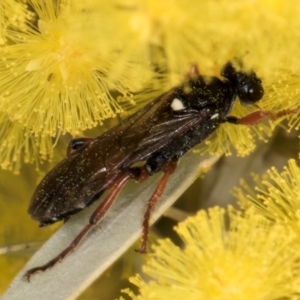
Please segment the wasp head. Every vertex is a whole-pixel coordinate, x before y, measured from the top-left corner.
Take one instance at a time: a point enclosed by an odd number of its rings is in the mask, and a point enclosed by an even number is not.
[[[231,83],[235,90],[243,106],[244,105],[250,105],[255,103],[260,100],[263,96],[264,92],[261,80],[257,76],[255,72],[251,70],[249,71],[244,71],[241,60],[236,59],[235,60],[226,64],[223,68],[221,74],[224,77]]]

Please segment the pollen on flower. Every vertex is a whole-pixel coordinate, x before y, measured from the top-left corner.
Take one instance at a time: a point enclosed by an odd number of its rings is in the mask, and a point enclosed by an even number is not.
[[[18,173],[23,163],[34,163],[38,167],[42,160],[50,159],[53,155],[53,142],[51,136],[36,136],[27,128],[22,127],[22,125],[17,122],[11,122],[4,114],[0,114],[0,135],[1,139],[0,146],[0,160],[1,162],[0,167],[5,170],[9,170]]]
[[[271,82],[270,79],[265,82],[264,86],[266,91],[263,103],[263,108],[267,110],[276,111],[285,109],[288,110],[299,109],[300,83],[300,77],[296,74],[284,72],[285,73],[275,72]],[[288,116],[289,122],[288,121],[289,131],[294,127],[298,131],[300,124],[300,116],[299,112]],[[280,122],[280,118],[273,123],[276,125]]]
[[[25,23],[32,18],[32,14],[29,10],[28,12],[27,6],[23,3],[18,2],[14,0],[2,0],[0,6],[0,45],[5,43],[9,37],[9,27],[18,27],[20,28],[25,27]]]
[[[228,219],[224,209],[215,207],[207,212],[201,211],[195,217],[191,217],[177,226],[176,230],[185,245],[181,248],[177,247],[168,239],[160,241],[158,246],[154,246],[154,251],[144,268],[145,274],[151,278],[145,281],[139,276],[132,278],[131,282],[139,288],[139,295],[128,294],[133,299],[185,299],[189,300],[200,299],[222,299],[226,300],[251,299],[290,299],[300,291],[299,285],[299,276],[294,272],[298,269],[299,247],[295,249],[291,246],[294,236],[292,232],[279,225],[275,225],[266,219],[249,211],[244,217],[229,207],[228,212],[230,223],[228,230],[226,225]]]
[[[297,30],[299,23],[299,7],[295,5],[288,5],[282,0],[277,1],[270,6],[270,1],[250,1],[246,3],[224,0],[214,0],[200,4],[192,1],[184,2],[177,0],[160,1],[156,0],[152,1],[146,0],[139,1],[135,0],[120,0],[114,11],[122,18],[132,32],[130,33],[124,31],[130,39],[134,49],[141,49],[141,52],[148,53],[150,48],[151,58],[156,66],[168,68],[171,76],[180,73],[184,67],[193,61],[197,61],[203,69],[215,69],[217,65],[223,64],[232,56],[246,57],[249,66],[259,65],[263,77],[272,77],[274,70],[284,70],[294,73],[300,72],[300,61],[293,55],[286,55],[286,53],[297,53],[299,39]],[[269,51],[275,47],[276,51]],[[264,64],[258,64],[261,60]],[[289,44],[285,43],[289,39]]]
[[[32,0],[31,4],[39,15],[38,29],[28,25],[26,30],[13,32],[11,37],[16,43],[0,49],[1,58],[0,63],[1,100],[0,110],[9,115],[10,119],[18,121],[35,132],[53,136],[59,131],[63,133],[68,132],[75,134],[87,128],[91,128],[122,110],[111,94],[112,89],[121,94],[128,94],[130,89],[136,85],[138,77],[136,71],[132,72],[136,65],[128,61],[118,69],[118,49],[107,38],[104,28],[100,29],[96,23],[88,23],[89,18],[83,13],[72,13],[72,8],[63,10],[64,6],[55,7],[52,1],[43,2]],[[142,67],[138,66],[141,70],[138,76],[144,80]]]
[[[274,167],[269,170],[262,178],[257,176],[255,180],[257,186],[246,199],[242,199],[240,195],[244,194],[245,184],[240,188],[235,188],[235,195],[243,204],[254,208],[256,212],[279,224],[281,224],[293,230],[297,235],[298,240],[300,240],[300,170],[295,160],[291,159],[288,164],[281,173]]]
[[[118,2],[118,10],[117,12],[124,21],[129,24],[127,34],[130,39],[134,49],[140,49],[139,51],[141,56],[146,56],[150,49],[152,63],[161,70],[168,69],[168,74],[171,81],[180,74],[184,68],[190,65],[192,59],[200,58],[201,67],[211,66],[209,60],[202,60],[203,50],[207,47],[207,43],[202,43],[199,37],[199,29],[197,23],[191,20],[198,19],[200,16],[193,2],[184,2],[176,0],[164,1],[151,1],[145,0],[141,1],[131,0],[133,1],[122,0]]]

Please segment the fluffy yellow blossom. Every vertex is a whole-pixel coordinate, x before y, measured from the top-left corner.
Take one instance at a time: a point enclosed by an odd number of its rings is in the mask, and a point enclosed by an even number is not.
[[[6,34],[7,36],[7,31],[9,27],[22,27],[26,22],[28,20],[32,17],[32,13],[28,10],[26,5],[24,3],[20,3],[20,1],[12,0],[2,0],[0,4],[0,45],[1,45],[5,43],[7,39]]]
[[[178,83],[178,74],[184,75],[192,62],[197,62],[202,74],[219,76],[222,67],[231,57],[242,57],[247,68],[253,68],[262,79],[265,90],[265,97],[259,104],[260,108],[275,111],[286,109],[293,109],[298,106],[297,98],[290,99],[295,92],[294,87],[295,78],[294,74],[300,71],[300,64],[295,56],[285,54],[298,48],[300,35],[296,31],[300,6],[294,1],[288,5],[283,1],[235,1],[215,0],[198,3],[174,0],[164,1],[130,0],[119,0],[118,4],[119,14],[123,16],[134,33],[130,38],[132,44],[136,43],[134,48],[142,49],[151,47],[152,58],[154,65],[163,70],[168,70],[170,85]],[[255,147],[257,137],[265,142],[272,132],[272,127],[283,119],[281,118],[274,123],[267,121],[260,125],[251,127],[228,124],[223,124],[213,137],[206,140],[197,151],[204,153],[218,154],[223,153],[230,156],[233,146],[239,156],[248,155]],[[238,103],[231,114],[238,116],[243,116],[255,109],[242,108]],[[292,126],[296,127],[299,122],[298,114],[290,117]],[[148,95],[143,94],[144,102],[139,95],[136,99],[137,104],[145,103]],[[288,78],[285,85],[281,84],[282,78]],[[287,94],[286,86],[290,87]],[[284,50],[282,44],[286,45]]]
[[[116,90],[125,95],[133,85],[136,73],[133,62],[128,62],[116,73],[116,66],[118,59],[117,49],[112,48],[112,43],[107,42],[103,43],[108,37],[105,33],[104,24],[88,23],[88,17],[83,13],[74,15],[71,10],[61,8],[59,0],[56,8],[51,0],[43,2],[32,0],[31,4],[38,14],[38,28],[34,28],[28,24],[26,30],[13,32],[10,37],[17,43],[1,48],[0,70],[1,94],[0,110],[8,114],[11,120],[20,122],[24,126],[28,127],[34,132],[54,136],[59,132],[69,132],[76,134],[85,129],[95,127],[96,124],[120,111],[120,107],[110,94],[110,90]],[[142,75],[142,69],[138,75]]]
[[[243,299],[269,300],[274,299],[291,299],[300,293],[298,269],[299,265],[299,248],[290,247],[295,234],[278,225],[273,225],[265,219],[250,212],[244,217],[229,208],[229,230],[226,229],[227,217],[225,210],[217,207],[207,212],[203,211],[181,223],[176,227],[176,231],[184,242],[182,248],[176,246],[168,239],[160,241],[158,246],[154,246],[154,252],[147,261],[144,271],[149,278],[145,281],[139,275],[130,280],[139,288],[140,295],[136,296],[130,291],[125,291],[134,299],[184,299],[188,300],[203,299],[222,299],[226,300]]]
[[[191,63],[197,62],[201,73],[209,75],[218,75],[223,65],[233,57],[242,57],[247,68],[253,68],[268,86],[266,88],[267,102],[263,100],[260,107],[279,110],[297,105],[296,101],[286,102],[290,95],[278,96],[283,87],[278,82],[278,74],[288,77],[287,85],[293,86],[291,79],[300,69],[300,64],[296,56],[289,54],[299,46],[298,24],[299,6],[292,0],[288,6],[283,0],[272,1],[237,1],[213,0],[205,2],[170,0],[166,1],[132,0],[104,1],[30,0],[29,3],[36,15],[36,19],[28,18],[26,23],[14,22],[8,28],[6,35],[10,42],[0,48],[0,111],[6,114],[10,120],[28,128],[33,135],[54,136],[67,132],[77,136],[85,129],[93,127],[122,110],[117,100],[118,96],[131,100],[130,94],[139,90],[143,91],[137,98],[138,108],[148,100],[153,100],[144,92],[151,84],[154,71],[167,81],[160,84],[159,93],[178,83],[180,78],[186,74]],[[253,127],[224,125],[218,132],[215,139],[208,140],[204,145],[202,152],[230,154],[230,144],[234,145],[239,155],[246,155],[254,148],[256,136],[264,140],[271,132],[269,124]],[[250,111],[237,108],[233,114],[242,115]],[[293,117],[291,125],[296,127],[299,122],[298,117]],[[16,16],[23,20],[22,14],[15,10]],[[3,6],[3,12],[10,11]]]
[[[287,5],[286,1],[235,1],[215,0],[199,3],[174,0],[165,1],[129,0],[120,0],[118,3],[128,17],[132,29],[140,39],[133,39],[133,43],[141,42],[140,48],[151,45],[154,61],[159,60],[156,64],[168,70],[171,76],[181,74],[187,71],[191,62],[197,62],[202,73],[209,75],[219,75],[221,68],[227,60],[235,56],[242,57],[247,67],[254,69],[263,81],[266,96],[258,105],[263,109],[274,111],[298,107],[298,97],[294,97],[292,102],[289,97],[294,94],[294,74],[300,71],[300,63],[296,56],[287,54],[297,50],[300,36],[297,29],[299,21],[298,17],[300,8],[296,1],[291,2]],[[231,154],[232,145],[240,156],[248,155],[254,148],[256,138],[266,141],[267,137],[272,133],[271,126],[268,121],[261,125],[251,127],[226,124],[221,127],[213,138],[205,141],[199,151],[202,152]],[[250,112],[250,109],[241,109],[239,105],[233,112],[233,115],[242,116]],[[299,124],[299,114],[291,117],[291,125],[295,127]],[[284,77],[289,77],[285,85],[279,84]],[[290,87],[290,93],[285,93],[286,86]],[[177,82],[178,76],[171,80],[171,82]]]
[[[296,0],[292,0],[288,6],[284,0],[271,1],[267,0],[262,1],[214,0],[202,2],[173,0],[162,1],[156,0],[118,0],[115,8],[124,19],[128,27],[135,33],[132,37],[136,47],[143,48],[153,46],[156,50],[154,59],[163,55],[166,67],[173,73],[180,73],[189,63],[197,61],[200,65],[200,69],[218,68],[218,64],[223,64],[233,56],[242,56],[247,58],[248,66],[259,65],[264,76],[273,74],[273,70],[284,67],[292,72],[299,70],[300,64],[296,56],[286,56],[287,48],[296,51],[299,38],[297,27],[300,8]],[[272,48],[276,48],[276,56],[272,56]],[[286,40],[289,40],[289,44],[282,47]],[[161,52],[155,48],[161,47]]]
[[[300,170],[295,160],[291,159],[288,163],[283,172],[279,172],[276,168],[272,168],[261,178],[258,176],[255,177],[256,189],[251,189],[244,181],[242,184],[242,188],[235,188],[235,195],[238,199],[244,208],[253,207],[256,212],[279,224],[281,224],[292,230],[296,233],[299,240],[300,240]]]
[[[52,156],[53,147],[60,135],[66,132],[78,136],[85,129],[93,127],[122,110],[119,98],[136,100],[137,109],[180,81],[188,71],[190,63],[198,63],[201,74],[219,76],[222,66],[232,57],[241,57],[246,68],[253,68],[262,79],[265,90],[265,98],[258,104],[261,108],[275,111],[298,107],[300,61],[297,56],[299,49],[299,22],[300,6],[298,0],[212,0],[208,1],[154,0],[84,0],[28,0],[35,17],[27,10],[24,14],[22,1],[3,0],[0,5],[0,42],[5,44],[0,47],[0,160],[2,169],[19,170],[24,162],[35,162]],[[270,295],[268,299],[288,297],[298,290],[293,275],[288,282],[288,274],[295,256],[295,248],[287,249],[289,257],[275,242],[288,248],[289,233],[284,241],[280,227],[272,227],[272,233],[261,231],[261,222],[249,216],[251,227],[243,221],[238,229],[225,232],[222,213],[210,212],[218,222],[214,222],[204,212],[198,221],[200,236],[208,235],[203,245],[217,257],[215,262],[209,252],[195,252],[187,263],[191,271],[178,270],[172,271],[173,266],[179,266],[189,253],[193,253],[193,246],[188,246],[182,251],[170,243],[174,256],[165,255],[166,268],[160,289],[172,293],[174,285],[164,280],[169,272],[175,278],[179,288],[171,298],[175,298],[182,290],[187,294],[186,286],[191,287],[189,291],[195,291],[202,279],[201,291],[209,300],[211,295],[220,295],[227,287],[229,297],[249,292],[249,299],[259,299],[258,295]],[[256,137],[265,140],[274,125],[266,121],[263,125],[252,127],[222,124],[214,136],[203,143],[201,152],[230,154],[233,144],[239,155],[246,155],[254,148]],[[10,225],[8,218],[17,215],[17,208],[25,214],[26,206],[8,205],[14,197],[8,197],[1,189],[1,198],[4,206],[13,210],[1,210],[2,224]],[[32,179],[26,195],[16,179],[10,179],[6,187],[22,191],[22,201],[27,202],[38,181]],[[242,116],[254,110],[236,105],[231,115]],[[234,233],[243,237],[236,248],[228,248],[229,241],[235,242]],[[290,126],[297,128],[299,124],[299,116],[290,117]],[[274,248],[274,254],[266,255],[266,250]],[[265,248],[260,245],[263,239],[267,240]],[[141,90],[136,99],[130,96]],[[252,233],[253,223],[259,230]],[[216,235],[212,234],[213,228],[219,228]],[[6,270],[10,263],[6,263],[1,269]],[[17,235],[10,235],[16,238],[15,242],[20,242]],[[287,282],[296,287],[288,288]],[[266,267],[262,269],[260,263],[265,263]],[[150,292],[156,293],[156,285]],[[25,171],[23,178],[29,180]],[[19,237],[25,236],[21,229]],[[208,261],[202,257],[207,253]],[[148,286],[141,280],[140,285]],[[272,258],[275,265],[269,264]],[[12,241],[2,240],[4,244]],[[160,266],[154,265],[161,272]],[[173,257],[175,261],[167,261]]]
[[[265,96],[263,101],[263,105],[264,109],[269,110],[276,111],[284,109],[290,109],[299,108],[300,86],[300,79],[299,72],[295,73],[290,73],[283,70],[279,70],[281,71],[274,72],[274,76],[265,80],[264,82],[265,90]],[[297,130],[299,129],[300,121],[300,114],[298,113],[290,115],[288,126],[289,124],[289,130],[293,128]],[[279,120],[277,120],[272,124],[277,125]]]
[[[22,127],[20,123],[10,121],[4,113],[0,113],[0,135],[1,139],[0,148],[0,167],[4,170],[9,170],[18,173],[24,162],[29,163],[33,163],[37,166],[40,164],[41,160],[51,159],[53,154],[53,139],[49,136],[43,137],[39,135],[34,135],[27,127]]]

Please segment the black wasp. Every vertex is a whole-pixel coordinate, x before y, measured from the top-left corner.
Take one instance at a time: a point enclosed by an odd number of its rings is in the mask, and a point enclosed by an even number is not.
[[[138,252],[146,253],[150,213],[162,194],[170,175],[175,171],[178,159],[192,148],[203,141],[223,123],[227,122],[235,124],[253,125],[258,123],[265,117],[275,119],[281,116],[295,112],[287,110],[276,113],[260,110],[240,118],[229,115],[237,96],[243,105],[253,105],[262,98],[264,92],[261,81],[253,71],[244,71],[241,61],[235,59],[224,66],[221,73],[223,80],[216,77],[209,77],[200,75],[197,66],[193,65],[186,79],[180,86],[174,87],[116,126],[97,138],[79,138],[71,140],[67,150],[67,156],[61,162],[48,173],[38,186],[32,198],[29,208],[29,212],[32,217],[40,222],[41,227],[69,217],[90,205],[102,195],[105,190],[110,190],[108,194],[91,216],[88,223],[68,247],[45,265],[31,269],[26,272],[25,277],[28,281],[33,274],[39,271],[44,271],[53,266],[71,252],[80,242],[91,228],[101,220],[112,205],[121,189],[130,178],[139,182],[143,181],[155,173],[162,171],[163,175],[157,188],[149,199],[142,226],[142,243]],[[144,162],[142,167],[131,167],[138,162]]]

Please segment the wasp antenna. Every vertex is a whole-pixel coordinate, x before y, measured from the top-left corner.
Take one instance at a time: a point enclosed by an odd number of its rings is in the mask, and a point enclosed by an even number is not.
[[[244,64],[242,58],[238,57],[235,57],[231,59],[231,62],[232,64],[240,69],[243,69],[244,68]]]
[[[190,68],[189,72],[187,74],[187,78],[190,78],[191,79],[199,76],[200,74],[198,66],[196,63],[193,63]]]

